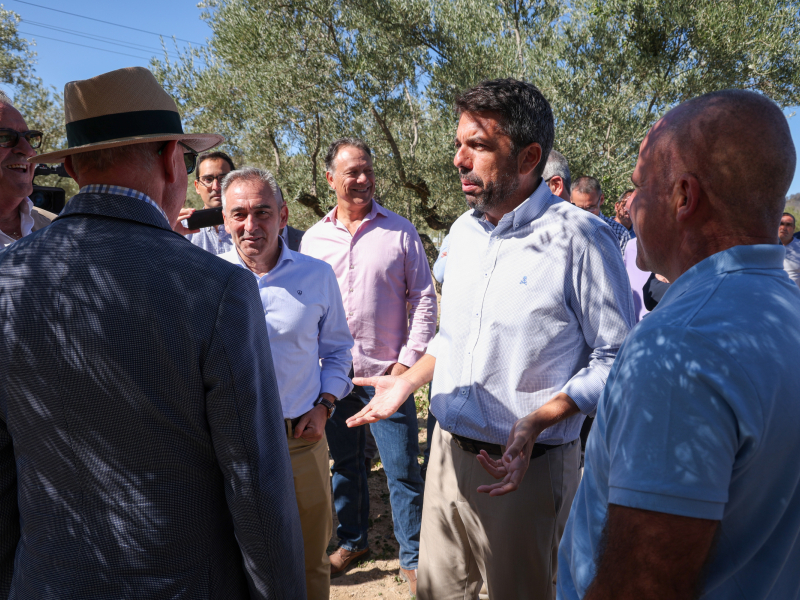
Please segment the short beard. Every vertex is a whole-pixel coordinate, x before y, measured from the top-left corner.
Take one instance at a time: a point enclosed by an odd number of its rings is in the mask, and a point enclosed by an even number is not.
[[[483,213],[499,206],[515,193],[519,186],[519,180],[513,171],[509,169],[502,174],[498,180],[484,184],[482,179],[466,170],[461,170],[461,179],[480,186],[482,190],[481,192],[473,195],[465,194],[466,203],[471,208]],[[516,168],[515,159],[513,163]]]

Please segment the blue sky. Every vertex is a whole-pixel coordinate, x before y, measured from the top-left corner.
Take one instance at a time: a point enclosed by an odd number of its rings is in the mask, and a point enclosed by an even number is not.
[[[129,66],[148,66],[150,56],[162,56],[159,36],[114,26],[58,12],[54,9],[124,25],[133,28],[180,38],[203,44],[212,32],[201,19],[196,0],[137,0],[133,2],[122,2],[118,0],[74,0],[70,2],[58,0],[5,0],[2,6],[19,14],[23,20],[18,26],[23,38],[36,40],[35,49],[38,55],[37,73],[46,83],[62,92],[65,82],[88,78],[107,71]],[[800,149],[800,107],[786,109],[787,115],[796,111],[797,115],[788,120],[796,146]],[[789,193],[800,193],[800,162]],[[72,35],[75,33],[112,38],[106,41]],[[168,49],[174,53],[174,44],[170,39]],[[187,47],[186,42],[178,41],[178,47]],[[81,44],[102,50],[73,45]],[[67,29],[69,33],[52,28]]]

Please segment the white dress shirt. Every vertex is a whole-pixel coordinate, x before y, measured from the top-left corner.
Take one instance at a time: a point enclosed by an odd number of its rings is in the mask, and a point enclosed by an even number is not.
[[[19,206],[21,237],[24,237],[30,234],[34,225],[34,220],[31,214],[33,206],[33,202],[27,196],[20,204]],[[0,243],[4,248],[16,241],[16,239],[0,231]]]
[[[352,364],[351,349],[354,343],[348,327],[338,285],[332,269],[327,263],[289,250],[287,245],[280,240],[281,250],[277,264],[270,272],[260,277],[255,274],[264,311],[284,418],[295,418],[309,411],[320,393],[329,393],[338,399],[347,395],[354,387],[348,375]],[[218,256],[223,259],[247,269],[235,248]]]
[[[619,347],[634,323],[632,295],[616,236],[600,219],[554,196],[542,182],[533,194],[494,227],[474,210],[462,215],[451,228],[449,253],[445,271],[440,329],[426,352],[436,357],[431,409],[444,430],[477,440],[505,445],[514,422],[542,406],[560,391],[570,395],[584,415],[592,415]],[[568,443],[578,437],[584,416],[577,414],[545,430],[537,441],[550,444]]]

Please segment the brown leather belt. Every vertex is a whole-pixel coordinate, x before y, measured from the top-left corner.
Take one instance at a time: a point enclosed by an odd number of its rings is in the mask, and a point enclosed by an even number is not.
[[[467,438],[453,433],[451,435],[456,444],[463,450],[475,454],[479,454],[481,450],[485,450],[490,455],[502,456],[504,453],[500,445]],[[563,444],[554,445],[535,443],[531,455],[531,459],[537,458],[543,455],[549,450],[560,446]]]

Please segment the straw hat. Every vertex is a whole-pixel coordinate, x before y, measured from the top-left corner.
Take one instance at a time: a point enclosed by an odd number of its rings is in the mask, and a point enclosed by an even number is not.
[[[69,149],[42,154],[28,159],[31,163],[51,163],[60,162],[67,156],[79,153],[140,143],[179,140],[197,152],[203,152],[223,142],[225,137],[215,134],[184,134],[180,116],[175,102],[159,84],[151,72],[144,67],[132,67],[112,71],[90,79],[75,81],[66,84],[64,94],[66,130]]]

